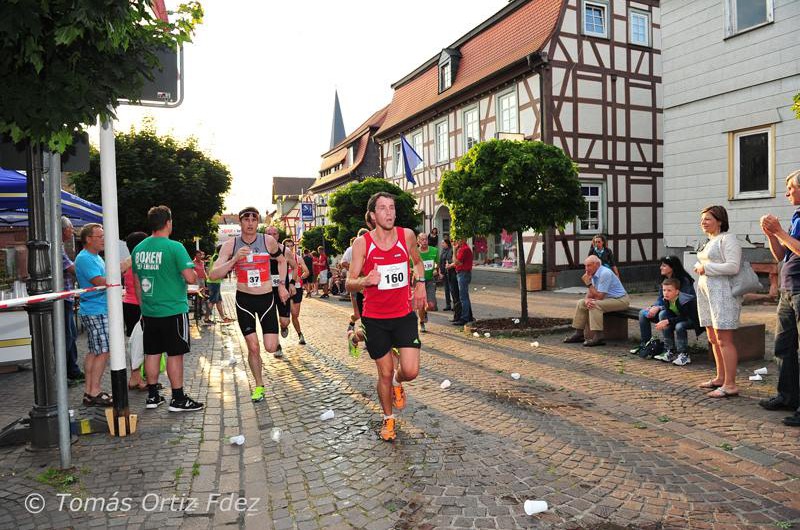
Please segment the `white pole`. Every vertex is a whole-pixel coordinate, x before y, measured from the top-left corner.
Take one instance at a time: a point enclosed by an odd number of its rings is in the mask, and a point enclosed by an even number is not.
[[[111,380],[114,405],[114,434],[119,434],[116,429],[117,417],[122,416],[128,417],[127,368],[123,326],[122,293],[120,265],[119,230],[117,202],[115,142],[112,120],[101,121],[100,130],[101,188],[105,241],[106,282],[109,286],[107,291]]]

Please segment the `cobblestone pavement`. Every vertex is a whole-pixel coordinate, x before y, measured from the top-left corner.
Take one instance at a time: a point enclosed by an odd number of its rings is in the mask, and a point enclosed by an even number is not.
[[[301,318],[308,346],[299,346],[294,331],[284,341],[285,359],[264,358],[268,399],[254,406],[249,399],[251,384],[244,344],[236,325],[193,329],[193,354],[187,358],[187,390],[208,405],[203,413],[169,414],[165,408],[143,411],[144,394],[132,394],[132,406],[141,416],[139,431],[127,440],[100,434],[82,437],[72,448],[79,488],[74,492],[83,498],[117,495],[134,499],[130,512],[58,511],[57,491],[34,480],[44,468],[58,464],[56,453],[32,454],[21,447],[0,449],[0,528],[92,527],[277,528],[774,528],[780,523],[800,523],[800,432],[779,423],[785,413],[764,411],[755,403],[774,389],[776,366],[771,362],[742,366],[741,398],[714,401],[694,387],[713,371],[709,364],[697,363],[681,368],[628,355],[626,343],[591,349],[560,344],[561,336],[546,335],[536,338],[476,338],[447,324],[448,313],[433,313],[424,340],[420,378],[407,385],[409,403],[400,416],[398,438],[393,444],[379,441],[380,414],[375,391],[375,368],[365,352],[357,359],[348,356],[344,333],[350,303],[312,299],[304,301]],[[0,376],[1,419],[25,413],[32,403],[29,372]],[[478,288],[473,294],[478,316],[515,316],[519,300],[514,291]],[[532,313],[569,317],[576,295],[532,295]],[[22,504],[30,492],[41,492],[48,504],[44,512],[32,518]],[[551,505],[548,512],[528,517],[521,508],[525,499],[544,499]],[[747,383],[746,372],[764,364],[771,371],[764,384]],[[747,308],[745,319],[769,321],[775,307]],[[244,434],[244,446],[230,445],[229,436]],[[320,421],[321,412],[334,410],[333,420]],[[439,387],[445,377],[453,383],[446,391]],[[81,393],[73,388],[71,400],[76,403]]]

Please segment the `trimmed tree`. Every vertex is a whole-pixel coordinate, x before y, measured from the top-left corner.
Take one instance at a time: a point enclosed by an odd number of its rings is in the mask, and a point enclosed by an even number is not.
[[[413,196],[398,186],[380,178],[371,177],[359,182],[352,182],[332,194],[328,202],[328,217],[338,228],[325,235],[335,238],[337,251],[342,252],[349,246],[350,238],[354,237],[360,228],[366,227],[365,218],[367,203],[370,197],[377,192],[387,192],[396,196],[396,225],[416,230],[422,220],[422,213],[416,209],[416,201]]]
[[[153,123],[149,122],[141,132],[116,133],[115,140],[118,193],[119,230],[122,237],[131,232],[140,230],[148,232],[146,218],[150,207],[163,204],[171,208],[175,220],[172,238],[194,249],[193,237],[201,237],[200,247],[209,251],[214,248],[218,230],[214,217],[223,210],[224,196],[230,188],[232,178],[227,167],[222,163],[205,155],[192,140],[180,142],[168,135],[157,136]],[[91,150],[89,172],[72,174],[71,180],[79,196],[101,205],[100,166],[99,152]]]
[[[560,148],[537,141],[490,140],[476,144],[456,163],[456,169],[443,172],[437,197],[451,210],[452,230],[457,238],[500,232],[504,229],[517,234],[518,267],[520,279],[521,319],[528,319],[527,292],[525,286],[525,256],[523,242],[523,232],[530,230],[543,234],[552,227],[563,227],[585,212],[586,205],[581,193],[576,165]]]
[[[335,242],[324,237],[325,233],[325,226],[316,226],[304,231],[300,243],[301,248],[312,251],[316,251],[319,246],[323,246],[329,256],[334,254],[330,251],[335,249]]]

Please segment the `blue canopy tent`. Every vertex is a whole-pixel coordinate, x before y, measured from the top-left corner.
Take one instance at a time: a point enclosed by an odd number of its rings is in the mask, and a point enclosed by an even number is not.
[[[28,204],[26,182],[26,176],[20,173],[0,168],[0,226],[27,226],[28,218],[27,208]],[[90,222],[103,223],[102,207],[85,200],[62,189],[61,193],[62,207],[62,214],[70,218],[74,226],[81,226]]]

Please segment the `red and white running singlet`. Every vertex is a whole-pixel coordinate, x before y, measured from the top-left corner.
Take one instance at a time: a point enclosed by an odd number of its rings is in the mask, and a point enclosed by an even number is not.
[[[237,279],[237,283],[242,283],[250,287],[272,286],[270,270],[270,257],[262,234],[257,234],[256,240],[249,244],[244,242],[240,237],[235,240],[233,251],[233,256],[243,246],[248,246],[252,252],[243,259],[236,262],[235,269]]]
[[[397,241],[389,250],[380,249],[372,238],[371,233],[365,234],[366,254],[362,275],[368,275],[374,268],[380,272],[381,277],[379,285],[363,288],[364,297],[363,315],[370,318],[385,319],[403,317],[409,314],[412,310],[410,298],[410,268],[409,264],[410,254],[406,245],[404,228],[396,227]]]

